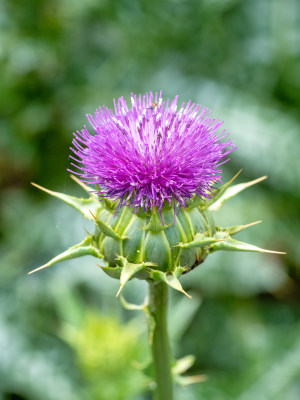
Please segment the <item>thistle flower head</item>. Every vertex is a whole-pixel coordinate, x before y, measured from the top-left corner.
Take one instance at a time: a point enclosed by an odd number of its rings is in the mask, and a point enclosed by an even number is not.
[[[211,211],[216,211],[228,200],[243,190],[261,181],[267,177],[229,187],[237,175],[228,182],[216,188],[222,177],[221,165],[228,160],[227,155],[235,149],[230,139],[221,140],[229,134],[218,131],[223,122],[210,118],[210,110],[189,102],[177,109],[177,96],[172,100],[163,101],[161,93],[149,93],[144,96],[132,95],[130,109],[122,97],[115,104],[115,111],[109,110],[104,106],[98,109],[94,117],[89,115],[88,119],[95,132],[92,136],[86,128],[76,133],[72,148],[75,161],[72,165],[80,169],[80,180],[73,176],[71,177],[89,194],[89,198],[79,198],[56,192],[34,185],[69,204],[89,219],[95,219],[95,230],[93,234],[89,233],[82,242],[71,247],[31,273],[69,259],[90,255],[102,260],[100,267],[111,277],[120,279],[119,293],[127,282],[134,277],[155,282],[163,282],[175,289],[185,293],[178,279],[182,274],[190,272],[204,261],[209,254],[219,250],[231,251],[272,252],[231,238],[234,234],[257,223],[220,228],[215,222]],[[124,205],[135,207],[135,212],[141,208],[152,213],[134,213],[127,207],[119,208]],[[185,207],[184,212],[175,212],[176,208]],[[95,191],[84,182],[96,185]],[[101,197],[116,200],[102,202]],[[165,205],[172,204],[174,211]],[[197,196],[208,201],[198,201]],[[158,217],[157,207],[162,218]]]
[[[114,111],[103,106],[97,110],[94,117],[88,114],[87,118],[96,134],[91,135],[86,127],[80,132],[74,133],[73,147],[71,149],[75,155],[73,165],[80,170],[78,174],[82,181],[95,185],[99,188],[97,192],[101,197],[119,200],[119,207],[126,205],[134,207],[137,212],[140,208],[147,210],[157,206],[160,212],[164,204],[173,202],[185,207],[187,199],[197,196],[204,199],[212,197],[215,185],[221,182],[222,172],[220,165],[227,161],[226,156],[236,148],[229,139],[222,141],[228,134],[224,130],[218,131],[224,122],[210,117],[211,111],[191,102],[183,103],[178,111],[177,103],[178,95],[172,100],[163,100],[161,92],[153,94],[150,92],[143,96],[132,95],[130,108],[123,97],[114,102]]]

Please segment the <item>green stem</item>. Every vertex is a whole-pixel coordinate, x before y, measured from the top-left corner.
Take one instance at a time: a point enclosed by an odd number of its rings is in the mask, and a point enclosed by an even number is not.
[[[150,334],[150,338],[153,363],[153,370],[156,386],[154,392],[154,400],[173,400],[173,386],[171,368],[171,354],[167,328],[167,316],[168,294],[168,287],[164,282],[156,283],[149,282],[149,309],[151,314],[154,319],[155,323],[153,330]]]

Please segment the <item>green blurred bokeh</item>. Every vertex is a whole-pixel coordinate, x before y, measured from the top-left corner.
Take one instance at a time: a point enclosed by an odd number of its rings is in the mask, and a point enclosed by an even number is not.
[[[30,180],[55,190],[76,194],[80,192],[67,173],[72,132],[82,128],[86,122],[85,113],[93,113],[102,103],[112,107],[113,97],[163,89],[165,97],[179,94],[181,102],[190,99],[213,109],[214,115],[223,119],[237,147],[224,171],[226,180],[243,167],[239,182],[267,174],[270,178],[228,203],[216,218],[220,225],[247,223],[260,219],[264,222],[239,235],[241,239],[263,247],[287,252],[287,256],[248,254],[215,254],[196,270],[184,277],[183,286],[198,300],[191,303],[176,294],[172,294],[170,314],[171,333],[176,357],[195,353],[196,362],[190,374],[207,374],[209,379],[204,383],[176,390],[176,400],[283,400],[298,400],[300,396],[300,249],[298,243],[300,234],[299,201],[300,197],[299,130],[300,84],[300,3],[296,0],[140,0],[26,0],[1,0],[0,5],[0,307],[0,400],[147,399],[141,393],[146,379],[137,367],[148,361],[146,327],[143,315],[123,311],[115,297],[118,283],[107,279],[91,258],[72,261],[30,276],[25,274],[84,237],[88,224],[71,209],[30,186]],[[146,291],[144,283],[132,281],[124,294],[132,301],[142,302]]]

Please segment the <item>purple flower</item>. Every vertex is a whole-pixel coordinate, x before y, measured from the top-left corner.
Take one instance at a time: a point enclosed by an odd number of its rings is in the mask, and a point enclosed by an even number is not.
[[[230,159],[223,159],[236,148],[229,139],[224,142],[220,141],[229,134],[223,130],[217,133],[223,122],[210,118],[211,111],[190,101],[182,104],[179,111],[177,105],[178,95],[172,100],[163,101],[162,92],[153,94],[150,92],[143,96],[131,95],[131,109],[122,96],[114,104],[114,111],[103,106],[96,111],[95,117],[87,116],[89,122],[95,131],[94,135],[90,134],[85,126],[81,132],[74,133],[73,148],[76,157],[72,157],[79,165],[72,163],[72,165],[81,170],[78,174],[84,182],[97,185],[97,192],[101,197],[119,200],[119,207],[126,205],[135,207],[135,211],[141,209],[148,210],[156,206],[161,210],[165,202],[177,202],[185,208],[187,199],[197,196],[204,198],[211,198],[216,184],[221,182],[222,172],[219,166]]]

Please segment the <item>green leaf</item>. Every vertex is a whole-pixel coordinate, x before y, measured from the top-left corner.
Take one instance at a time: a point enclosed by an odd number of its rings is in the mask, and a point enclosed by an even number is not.
[[[55,257],[44,265],[29,272],[30,275],[35,272],[53,265],[60,262],[75,258],[81,257],[86,255],[90,255],[99,258],[103,258],[103,257],[99,250],[93,246],[93,236],[89,236],[82,241],[82,242],[78,244],[73,246],[64,252]]]
[[[193,384],[205,381],[208,378],[204,375],[190,376],[182,376],[180,375],[184,373],[190,368],[191,368],[195,361],[195,356],[193,355],[188,355],[176,361],[175,365],[172,368],[172,372],[174,376],[176,382],[183,386],[190,385],[188,384]]]
[[[140,305],[136,304],[134,304],[127,302],[125,298],[121,295],[120,297],[121,303],[124,308],[128,310],[137,310],[144,311],[145,307],[147,307],[148,306],[144,303]]]
[[[217,211],[222,206],[224,202],[230,199],[242,191],[249,187],[266,179],[267,177],[268,176],[264,176],[262,177],[248,182],[235,185],[231,187],[226,187],[225,189],[220,196],[217,197],[216,201],[212,202],[212,204],[207,208],[211,211]],[[221,186],[220,190],[223,187]]]
[[[196,375],[194,376],[175,376],[175,381],[182,386],[186,386],[192,384],[199,383],[203,382],[207,380],[207,376],[205,375]]]
[[[154,331],[156,324],[155,319],[153,315],[150,311],[148,303],[148,297],[146,297],[144,304],[138,305],[130,303],[127,302],[121,294],[120,300],[121,298],[121,303],[125,309],[130,310],[139,310],[144,312],[145,314],[148,327],[149,337],[149,344],[152,345],[153,341],[153,337]]]
[[[66,203],[70,205],[80,212],[86,218],[91,220],[92,218],[91,212],[97,215],[98,211],[102,206],[95,196],[91,196],[89,199],[83,198],[78,198],[74,196],[67,195],[59,192],[52,191],[34,183],[32,185],[54,197],[58,198]]]
[[[174,375],[179,375],[185,373],[188,369],[192,367],[195,362],[196,359],[194,355],[188,355],[176,361],[175,365],[172,367],[172,371]]]
[[[282,252],[267,250],[250,244],[235,240],[230,238],[226,240],[216,243],[211,246],[211,252],[220,251],[218,250],[231,251],[238,251],[257,252],[267,253],[282,254],[287,254],[283,252]]]

